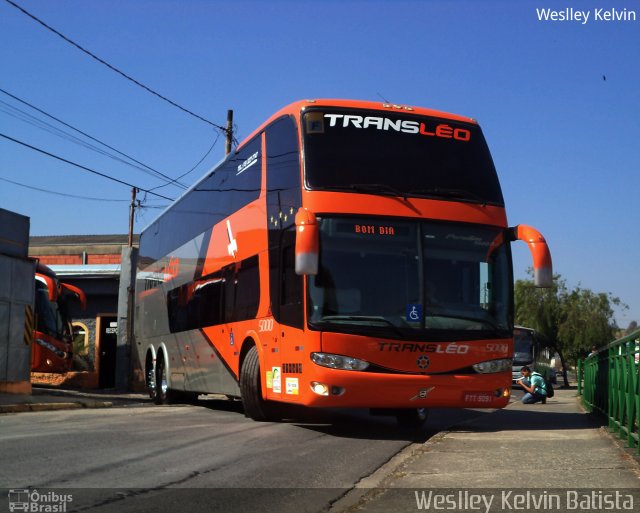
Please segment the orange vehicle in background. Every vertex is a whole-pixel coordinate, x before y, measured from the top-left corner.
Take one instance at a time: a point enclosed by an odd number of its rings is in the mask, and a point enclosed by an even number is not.
[[[86,309],[86,296],[79,288],[59,281],[56,275],[48,266],[37,263],[35,279],[35,326],[31,365],[32,372],[40,372],[63,373],[71,370],[73,355],[73,341],[71,321],[68,302],[73,299],[80,301],[82,309]]]
[[[310,100],[293,103],[276,113],[142,232],[136,282],[135,339],[150,395],[157,403],[177,401],[206,392],[242,398],[246,415],[256,420],[278,419],[280,402],[315,407],[370,408],[373,413],[395,415],[401,424],[421,424],[429,407],[504,407],[509,400],[513,351],[513,281],[510,242],[523,239],[531,248],[536,284],[543,287],[551,284],[551,257],[544,238],[529,226],[508,227],[498,176],[479,125],[470,118],[404,105],[340,100]]]

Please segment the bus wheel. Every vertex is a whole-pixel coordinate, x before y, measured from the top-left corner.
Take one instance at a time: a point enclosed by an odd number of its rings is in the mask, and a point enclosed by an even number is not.
[[[146,365],[145,378],[147,390],[149,394],[150,399],[155,403],[157,399],[156,373],[151,356],[148,355]]]
[[[168,385],[167,372],[163,356],[159,356],[156,363],[154,395],[150,389],[150,394],[154,403],[159,404],[197,404],[198,393],[192,392],[188,392],[170,389]]]
[[[261,386],[260,368],[257,348],[253,345],[247,353],[241,367],[240,384],[241,397],[243,404],[245,415],[246,416],[256,421],[265,421],[272,420],[269,406],[262,397]]]
[[[415,409],[400,409],[396,414],[396,418],[399,426],[406,428],[421,428],[427,420],[429,410],[425,408],[419,408]]]
[[[156,363],[155,384],[156,391],[154,401],[157,404],[169,404],[169,400],[171,393],[168,387],[167,371],[163,355],[158,355]]]

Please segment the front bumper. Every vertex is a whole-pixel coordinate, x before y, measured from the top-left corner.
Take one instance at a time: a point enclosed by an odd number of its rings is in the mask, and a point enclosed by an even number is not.
[[[480,408],[500,408],[507,405],[510,395],[511,377],[509,372],[490,374],[460,374],[408,375],[336,370],[316,366],[312,377],[299,378],[299,395],[295,398],[287,397],[285,389],[281,394],[270,394],[269,398],[289,402],[296,402],[312,407],[392,408],[455,407]],[[320,395],[312,391],[312,383],[322,383],[329,390],[328,395]]]

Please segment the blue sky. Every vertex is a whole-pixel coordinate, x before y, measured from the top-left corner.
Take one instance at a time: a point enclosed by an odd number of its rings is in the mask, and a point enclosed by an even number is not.
[[[16,0],[20,5],[73,40],[146,85],[215,123],[225,125],[227,109],[233,108],[240,140],[280,107],[300,98],[328,97],[391,101],[443,110],[478,118],[491,148],[505,196],[509,222],[531,224],[544,233],[553,253],[555,271],[575,285],[615,294],[631,307],[616,314],[620,327],[640,318],[640,287],[637,279],[640,172],[637,141],[640,130],[640,4],[634,0],[507,0],[339,1],[91,0]],[[207,152],[218,134],[212,127],[159,100],[80,52],[4,1],[0,0],[0,88],[79,128],[166,175],[177,177],[192,168]],[[58,192],[121,201],[101,202],[57,197],[0,181],[0,207],[31,217],[31,235],[126,233],[130,189],[62,163],[0,138],[0,178]],[[28,108],[0,92],[0,132],[147,190],[162,184],[160,180],[37,127],[14,108],[36,115]],[[541,22],[535,10],[546,8],[591,11],[590,21]],[[184,182],[192,183],[224,156],[223,137]],[[594,20],[594,8],[636,10],[638,21],[605,21]],[[136,220],[136,232],[145,227],[167,202],[148,197]],[[514,245],[515,278],[523,277],[530,260],[525,245]],[[175,198],[180,190],[171,186],[156,191]]]

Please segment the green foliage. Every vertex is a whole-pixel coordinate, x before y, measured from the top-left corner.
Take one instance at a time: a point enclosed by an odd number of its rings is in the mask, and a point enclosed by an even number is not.
[[[620,300],[609,293],[595,293],[588,289],[577,287],[571,290],[567,287],[566,281],[558,275],[554,275],[552,288],[540,289],[535,287],[531,279],[515,281],[515,320],[518,325],[534,328],[543,343],[550,347],[557,348],[570,362],[575,362],[577,358],[588,353],[592,346],[600,347],[614,340],[618,329],[614,319],[614,306],[627,308]]]

